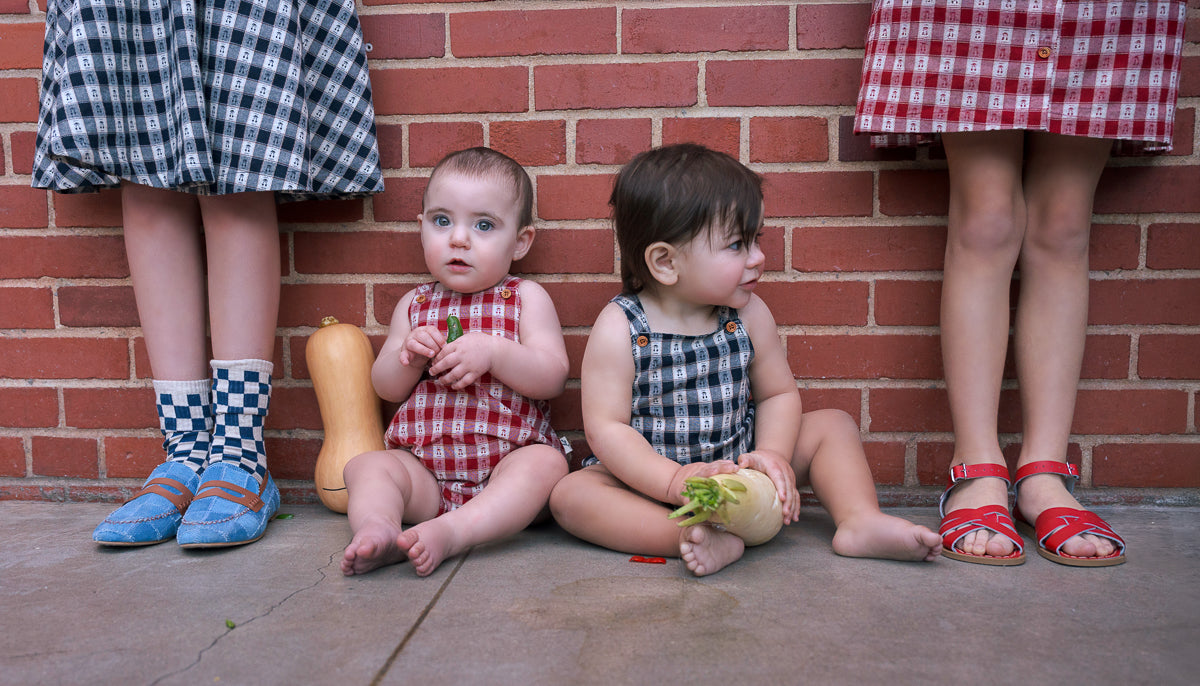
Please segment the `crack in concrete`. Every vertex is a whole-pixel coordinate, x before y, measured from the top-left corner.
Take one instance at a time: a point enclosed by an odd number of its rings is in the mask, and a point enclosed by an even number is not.
[[[226,630],[214,638],[209,645],[199,650],[195,660],[182,668],[162,675],[150,682],[150,686],[155,686],[169,678],[186,673],[200,664],[206,653],[214,648],[227,636],[236,629],[247,626],[257,620],[269,615],[293,598],[301,593],[311,590],[324,582],[327,578],[326,570],[335,564],[340,553],[335,552],[330,554],[327,564],[316,569],[320,577],[311,584],[297,589],[288,594],[259,614]]]

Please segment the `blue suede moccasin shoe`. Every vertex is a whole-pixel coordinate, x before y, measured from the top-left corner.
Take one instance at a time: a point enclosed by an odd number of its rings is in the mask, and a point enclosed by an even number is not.
[[[182,462],[166,462],[155,468],[139,491],[123,505],[108,516],[93,532],[93,540],[105,546],[141,546],[161,543],[173,538],[200,482],[200,476],[191,468]]]
[[[185,548],[227,547],[240,545],[256,541],[264,535],[267,525],[277,511],[280,503],[280,493],[270,474],[261,486],[252,474],[233,463],[218,463],[206,467],[195,498],[184,516],[176,537],[179,544]]]

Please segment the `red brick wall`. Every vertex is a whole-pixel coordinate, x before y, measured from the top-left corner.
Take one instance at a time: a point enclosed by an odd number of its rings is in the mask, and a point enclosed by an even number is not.
[[[870,4],[859,2],[462,2],[431,5],[401,0],[368,0],[360,9],[368,41],[387,191],[373,199],[282,207],[285,275],[276,356],[278,382],[267,429],[272,469],[292,498],[305,497],[321,440],[321,423],[304,360],[305,339],[325,314],[365,327],[378,346],[393,304],[423,274],[414,220],[429,167],[447,150],[486,143],[519,159],[535,178],[539,238],[532,254],[517,267],[545,284],[559,306],[576,377],[554,407],[557,426],[582,446],[577,373],[588,326],[619,283],[606,202],[612,175],[630,155],[654,145],[694,139],[734,155],[766,176],[768,272],[760,291],[776,313],[807,408],[843,408],[860,422],[877,480],[896,502],[941,483],[953,441],[941,370],[937,317],[948,181],[938,151],[876,152],[849,131]],[[159,460],[149,375],[121,242],[119,200],[114,194],[59,196],[28,188],[35,126],[43,14],[36,1],[0,0],[0,438],[0,498],[109,498],[141,477]],[[1196,112],[1200,101],[1200,2],[1191,1],[1175,152],[1170,157],[1113,159],[1097,193],[1090,330],[1070,456],[1083,464],[1084,485],[1140,489],[1106,492],[1119,500],[1176,497],[1162,488],[1200,489],[1200,159]],[[1006,442],[1016,441],[1020,410],[1015,387],[1004,391],[1001,422]]]

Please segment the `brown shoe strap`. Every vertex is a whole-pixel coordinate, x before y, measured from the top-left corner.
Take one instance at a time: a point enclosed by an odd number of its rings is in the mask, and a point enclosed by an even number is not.
[[[218,497],[244,506],[256,512],[262,509],[264,504],[260,496],[265,489],[265,479],[258,494],[249,491],[235,484],[223,481],[215,480],[205,482],[203,490],[196,496],[196,500],[208,497]],[[234,496],[221,489],[227,489],[235,492],[239,495]]]
[[[171,478],[162,477],[154,479],[148,482],[128,500],[130,501],[146,493],[153,493],[165,498],[182,514],[193,500],[193,493],[181,483]],[[166,486],[176,489],[178,492],[169,490]]]

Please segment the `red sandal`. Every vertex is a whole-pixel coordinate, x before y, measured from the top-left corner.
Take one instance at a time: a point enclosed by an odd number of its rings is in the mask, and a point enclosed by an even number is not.
[[[987,477],[998,478],[1009,484],[1007,468],[1001,465],[987,463],[976,465],[958,465],[951,468],[949,477],[950,483],[939,501],[939,513],[942,519],[939,533],[942,537],[942,555],[951,559],[972,563],[997,566],[1010,566],[1024,564],[1023,540],[1015,529],[1012,517],[1007,507],[999,505],[958,509],[948,514],[944,512],[944,503],[959,481]],[[986,529],[1010,539],[1016,545],[1012,554],[1003,557],[967,554],[955,548],[955,544],[965,536],[980,529]]]
[[[1125,542],[1102,518],[1087,510],[1066,507],[1046,508],[1031,526],[1017,509],[1017,520],[1025,528],[1032,529],[1037,546],[1037,552],[1044,558],[1063,565],[1082,567],[1099,567],[1119,565],[1125,562]],[[1014,493],[1023,479],[1036,474],[1051,473],[1063,476],[1068,492],[1072,492],[1079,475],[1076,465],[1055,461],[1038,461],[1022,466],[1017,470],[1014,483]],[[1060,548],[1071,538],[1083,534],[1089,534],[1112,540],[1117,548],[1111,555],[1101,557],[1078,557],[1065,554]]]

